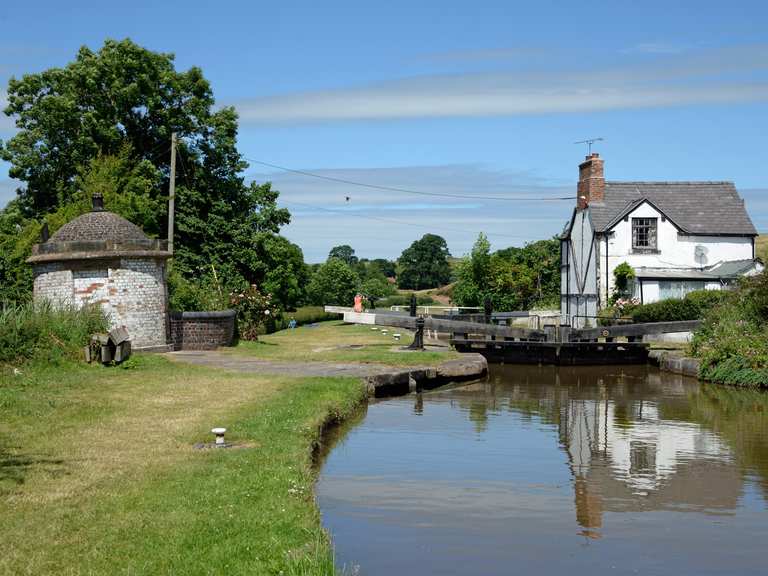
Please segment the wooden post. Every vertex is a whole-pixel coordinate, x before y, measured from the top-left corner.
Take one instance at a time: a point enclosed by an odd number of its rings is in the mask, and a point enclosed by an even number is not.
[[[168,217],[168,250],[172,255],[174,250],[173,244],[174,228],[175,198],[175,184],[176,162],[176,147],[177,137],[176,132],[173,132],[171,136],[171,148],[170,171],[169,196]]]

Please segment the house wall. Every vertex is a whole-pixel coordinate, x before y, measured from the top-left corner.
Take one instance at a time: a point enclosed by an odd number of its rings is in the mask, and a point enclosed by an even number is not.
[[[597,281],[598,267],[596,262],[599,257],[599,248],[596,244],[593,230],[587,209],[575,212],[574,220],[569,239],[562,244],[561,265],[561,322],[576,327],[581,327],[586,323],[595,324],[594,318],[588,318],[596,316],[598,307],[598,286]]]
[[[122,258],[124,259],[60,262],[35,265],[34,296],[37,301],[46,300],[57,306],[74,306],[79,308],[89,304],[98,304],[108,317],[111,328],[123,327],[127,329],[134,348],[166,345],[167,310],[164,260],[150,258]]]
[[[626,262],[634,268],[643,267],[671,269],[678,268],[694,268],[712,265],[724,261],[752,259],[752,239],[748,237],[692,236],[681,234],[670,220],[662,221],[662,215],[650,204],[644,203],[629,214],[626,220],[622,220],[615,225],[608,237],[608,262],[607,270],[604,255],[600,262],[601,272],[601,302],[606,302],[614,287],[613,269],[620,263]],[[658,253],[632,253],[632,221],[633,217],[646,217],[657,218],[657,243]],[[657,300],[659,295],[658,282],[645,281],[643,288],[643,302],[651,302]],[[706,258],[700,260],[696,260],[695,249],[699,244],[707,248]],[[716,290],[720,287],[717,283],[711,283],[707,288]],[[605,238],[601,237],[600,244],[605,248]]]

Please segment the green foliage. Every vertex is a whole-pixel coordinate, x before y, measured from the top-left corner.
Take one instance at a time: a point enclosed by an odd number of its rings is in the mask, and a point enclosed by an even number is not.
[[[402,293],[383,298],[383,299],[377,302],[377,307],[386,308],[393,306],[406,306],[410,305],[411,293]],[[417,295],[417,305],[422,306],[439,304],[432,297],[424,295]]]
[[[340,245],[332,248],[329,253],[327,260],[334,258],[341,260],[351,267],[354,267],[358,263],[358,259],[355,255],[355,251],[350,245]]]
[[[509,248],[490,254],[490,244],[484,234],[480,234],[473,247],[471,255],[460,262],[457,267],[457,281],[453,288],[453,301],[460,306],[482,306],[486,298],[491,298],[494,310],[513,310],[528,309],[559,300],[559,243],[557,239],[534,242],[522,248]]]
[[[238,333],[240,338],[253,341],[258,339],[258,334],[264,332],[266,328],[274,326],[277,310],[270,294],[262,294],[254,284],[239,292],[230,293],[230,305],[237,313]]]
[[[396,266],[395,262],[386,259],[378,258],[379,259],[374,259],[368,262],[368,269],[378,269],[385,277],[392,278],[396,277]]]
[[[633,268],[626,262],[622,262],[614,268],[613,274],[614,278],[614,285],[613,294],[611,298],[613,303],[620,299],[625,299],[630,297],[629,288],[630,280],[635,279],[635,273]]]
[[[413,242],[410,247],[403,251],[399,259],[400,272],[398,276],[398,283],[401,288],[419,290],[438,287],[449,282],[451,277],[451,271],[448,261],[449,253],[446,241],[442,237],[431,234],[426,234],[419,240]]]
[[[230,307],[229,296],[230,291],[218,281],[218,276],[214,273],[216,268],[211,268],[211,273],[203,275],[198,279],[190,279],[180,274],[175,268],[171,268],[168,275],[169,308],[174,311],[211,311],[224,310]]]
[[[378,278],[373,277],[364,281],[361,286],[360,292],[369,299],[381,300],[381,299],[395,294],[396,290],[386,279]]]
[[[624,310],[625,314],[630,316],[634,322],[640,323],[645,322],[661,322],[695,320],[703,318],[710,309],[720,304],[731,296],[728,291],[717,291],[699,290],[690,293],[681,299],[668,299],[643,305],[634,306]]]
[[[318,268],[312,277],[307,290],[310,301],[316,305],[328,305],[351,306],[358,288],[359,278],[355,272],[344,262],[336,258],[332,258]]]
[[[723,383],[750,386],[754,385],[768,386],[768,275],[764,272],[754,277],[741,279],[736,291],[708,310],[702,327],[695,333],[691,347],[692,352],[700,359],[700,375],[707,380]]]
[[[304,306],[292,312],[283,314],[278,319],[275,325],[275,330],[283,330],[289,328],[290,320],[296,320],[296,326],[316,323],[330,320],[334,320],[338,318],[338,314],[332,313],[326,313],[322,306]]]
[[[17,363],[32,359],[48,362],[56,362],[64,358],[79,358],[82,354],[82,349],[89,341],[90,336],[94,333],[107,331],[106,319],[98,307],[88,307],[81,309],[57,308],[45,303],[28,303],[3,307],[0,311],[0,363]]]

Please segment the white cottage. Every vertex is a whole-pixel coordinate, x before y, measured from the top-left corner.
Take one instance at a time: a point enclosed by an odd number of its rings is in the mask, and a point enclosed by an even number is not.
[[[762,263],[755,259],[754,241],[757,233],[733,182],[635,182],[605,181],[603,161],[596,152],[580,164],[576,208],[561,238],[561,313],[563,323],[576,326],[592,323],[599,310],[607,305],[614,290],[614,268],[625,261],[634,269],[633,296],[645,303],[680,296],[697,289],[723,289],[739,276],[753,274],[762,270]]]

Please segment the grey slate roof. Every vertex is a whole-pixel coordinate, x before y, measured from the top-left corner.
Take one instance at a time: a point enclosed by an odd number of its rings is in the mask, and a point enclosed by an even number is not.
[[[708,280],[737,278],[756,268],[756,264],[754,260],[750,260],[727,261],[718,263],[712,266],[704,268],[679,268],[673,269],[669,268],[663,269],[659,268],[639,267],[635,269],[635,275],[639,278],[682,279],[692,280],[693,279]]]
[[[652,203],[685,233],[697,235],[756,235],[757,232],[733,183],[729,182],[687,182],[637,182],[605,181],[604,203],[589,203],[590,216],[596,231],[603,232],[608,229],[628,211],[646,199]]]
[[[118,215],[107,211],[93,211],[81,215],[63,226],[50,238],[50,242],[87,241],[103,241],[114,242],[137,241],[148,241],[149,239],[139,227]]]

